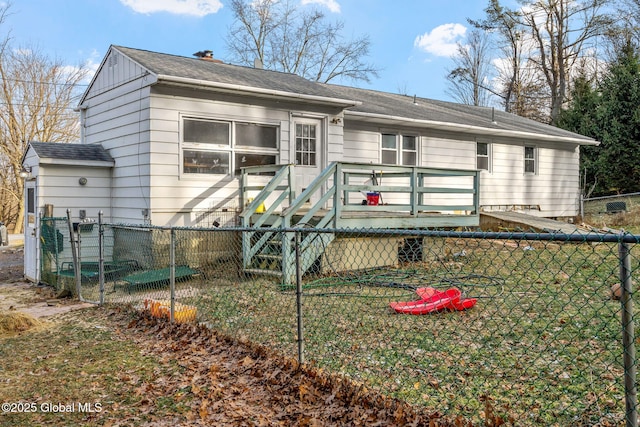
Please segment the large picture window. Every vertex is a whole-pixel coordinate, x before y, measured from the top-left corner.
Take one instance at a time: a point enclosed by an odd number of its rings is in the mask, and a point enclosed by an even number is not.
[[[240,174],[240,168],[248,166],[267,165],[276,164],[278,159],[279,136],[279,126],[252,123],[228,122],[191,118],[184,118],[183,123],[183,139],[182,144],[183,174],[208,174],[219,175]]]
[[[418,155],[418,137],[411,135],[402,135],[387,133],[383,133],[381,143],[381,160],[383,164],[410,165],[410,166],[417,165]]]

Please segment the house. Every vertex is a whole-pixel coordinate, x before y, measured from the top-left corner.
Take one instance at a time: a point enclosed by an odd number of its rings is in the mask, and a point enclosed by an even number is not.
[[[255,210],[292,217],[291,206],[338,210],[344,225],[355,226],[362,217],[395,210],[394,218],[408,217],[395,222],[385,219],[367,224],[410,227],[477,225],[480,211],[516,210],[543,217],[572,217],[577,215],[579,198],[579,146],[598,144],[595,140],[490,108],[469,106],[409,96],[314,82],[291,74],[225,64],[209,57],[189,58],[112,45],[77,107],[81,116],[81,144],[70,145],[63,156],[53,156],[48,145],[30,144],[23,163],[36,178],[27,189],[27,203],[34,201],[32,222],[45,205],[52,205],[52,216],[63,216],[69,208],[74,221],[96,217],[100,210],[109,222],[186,226],[199,225],[206,212],[218,209],[244,209],[242,218],[251,224],[273,224],[273,219],[255,217]],[[81,192],[95,185],[101,190],[75,201],[48,189],[58,168],[69,173],[66,179]],[[385,201],[370,209],[360,203],[368,197],[367,188]],[[95,148],[85,163],[76,164],[76,149]],[[268,183],[275,176],[287,176],[277,191]],[[301,213],[299,217],[308,219],[314,215]]]

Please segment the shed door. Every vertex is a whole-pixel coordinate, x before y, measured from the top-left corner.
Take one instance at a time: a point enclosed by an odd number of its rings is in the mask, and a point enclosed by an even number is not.
[[[324,166],[324,146],[322,137],[321,126],[322,122],[320,120],[304,119],[299,118],[294,121],[295,143],[294,147],[296,171],[296,195],[301,194],[322,171]],[[321,197],[318,191],[311,200],[312,205]]]
[[[24,274],[26,278],[37,283],[40,280],[38,272],[39,265],[38,252],[38,239],[37,235],[38,225],[38,219],[36,205],[37,196],[36,191],[36,180],[25,181],[24,202],[25,211],[24,228]]]

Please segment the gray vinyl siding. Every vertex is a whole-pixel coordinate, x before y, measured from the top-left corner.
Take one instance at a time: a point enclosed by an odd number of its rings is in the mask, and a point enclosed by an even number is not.
[[[549,217],[565,217],[577,215],[579,188],[579,150],[577,145],[573,144],[500,139],[488,139],[484,137],[477,140],[491,144],[491,170],[480,173],[480,204],[490,210],[520,209],[525,206],[534,206],[536,210],[526,212],[533,215]],[[473,135],[438,132],[422,130],[419,137],[420,145],[419,152],[420,166],[469,170],[476,170],[476,139]],[[351,128],[344,130],[344,161],[379,163],[379,158],[381,130],[368,125],[358,125],[351,122]],[[524,145],[531,145],[537,147],[536,174],[524,174]],[[461,178],[459,185],[468,187],[468,178]],[[433,200],[434,204],[447,202],[446,197],[441,200]],[[450,179],[446,185],[457,186]],[[441,184],[434,181],[434,185]]]
[[[116,166],[113,171],[111,196],[112,202],[112,218],[113,222],[140,223],[144,220],[142,210],[151,208],[149,191],[150,177],[150,145],[149,96],[150,90],[148,86],[152,79],[144,70],[124,57],[118,54],[118,59],[114,67],[109,67],[109,58],[105,59],[105,64],[95,78],[90,91],[83,102],[88,108],[83,115],[83,143],[100,144],[108,151],[115,161]]]
[[[520,209],[527,206],[533,206],[534,210],[526,210],[530,215],[549,217],[576,216],[579,191],[579,152],[577,147],[566,144],[542,144],[529,141],[515,141],[510,144],[495,142],[491,144],[491,158],[492,166],[490,172],[482,172],[480,182],[481,205],[488,210],[503,210],[507,208]],[[536,174],[524,173],[524,145],[536,146],[537,151]]]
[[[228,175],[191,175],[182,173],[181,123],[184,117],[204,118],[230,122],[235,121],[268,124],[278,126],[280,130],[280,144],[279,163],[289,162],[289,113],[272,108],[211,100],[169,95],[163,90],[152,95],[151,138],[153,150],[150,156],[150,172],[152,185],[150,195],[150,202],[154,223],[181,225],[190,225],[192,210],[203,210],[218,207],[238,208],[239,204],[239,179]]]
[[[53,213],[54,217],[66,217],[68,208],[71,212],[72,221],[79,221],[80,210],[85,210],[87,217],[97,222],[99,211],[103,212],[105,220],[110,220],[110,168],[83,167],[44,165],[39,168],[38,184],[38,213],[43,209],[45,203],[53,204],[54,208]],[[85,177],[87,181],[86,185],[79,185],[79,177]]]
[[[349,162],[368,163],[379,163],[380,141],[380,132],[375,130],[360,128],[350,129],[344,128],[344,139],[343,158],[341,161]]]

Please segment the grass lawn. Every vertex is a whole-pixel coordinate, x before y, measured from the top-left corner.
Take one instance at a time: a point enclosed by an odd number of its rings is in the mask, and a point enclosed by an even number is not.
[[[616,424],[624,415],[620,304],[609,297],[610,286],[617,281],[617,246],[609,244],[572,244],[462,240],[456,241],[434,240],[432,261],[305,279],[303,300],[304,360],[322,368],[343,373],[357,381],[413,403],[446,413],[463,415],[480,423],[489,412],[518,424],[533,425]],[[182,298],[181,302],[198,305],[199,319],[224,332],[272,347],[290,356],[297,355],[296,298],[294,290],[284,290],[272,281],[256,279],[241,281],[220,278],[208,282],[194,298]],[[419,316],[393,314],[388,302],[415,299],[412,287],[433,286],[440,289],[456,286],[468,296],[479,298],[476,306],[465,312],[448,312]],[[465,256],[454,259],[439,254],[465,250]]]
[[[0,344],[0,375],[2,383],[0,390],[0,401],[5,404],[14,402],[16,412],[4,411],[0,414],[0,426],[50,425],[57,426],[88,425],[138,425],[166,420],[185,420],[184,414],[189,411],[190,397],[157,389],[167,379],[180,377],[184,370],[175,360],[160,358],[143,352],[133,341],[125,339],[105,318],[105,310],[88,309],[64,315],[53,324],[14,336],[1,338]]]

